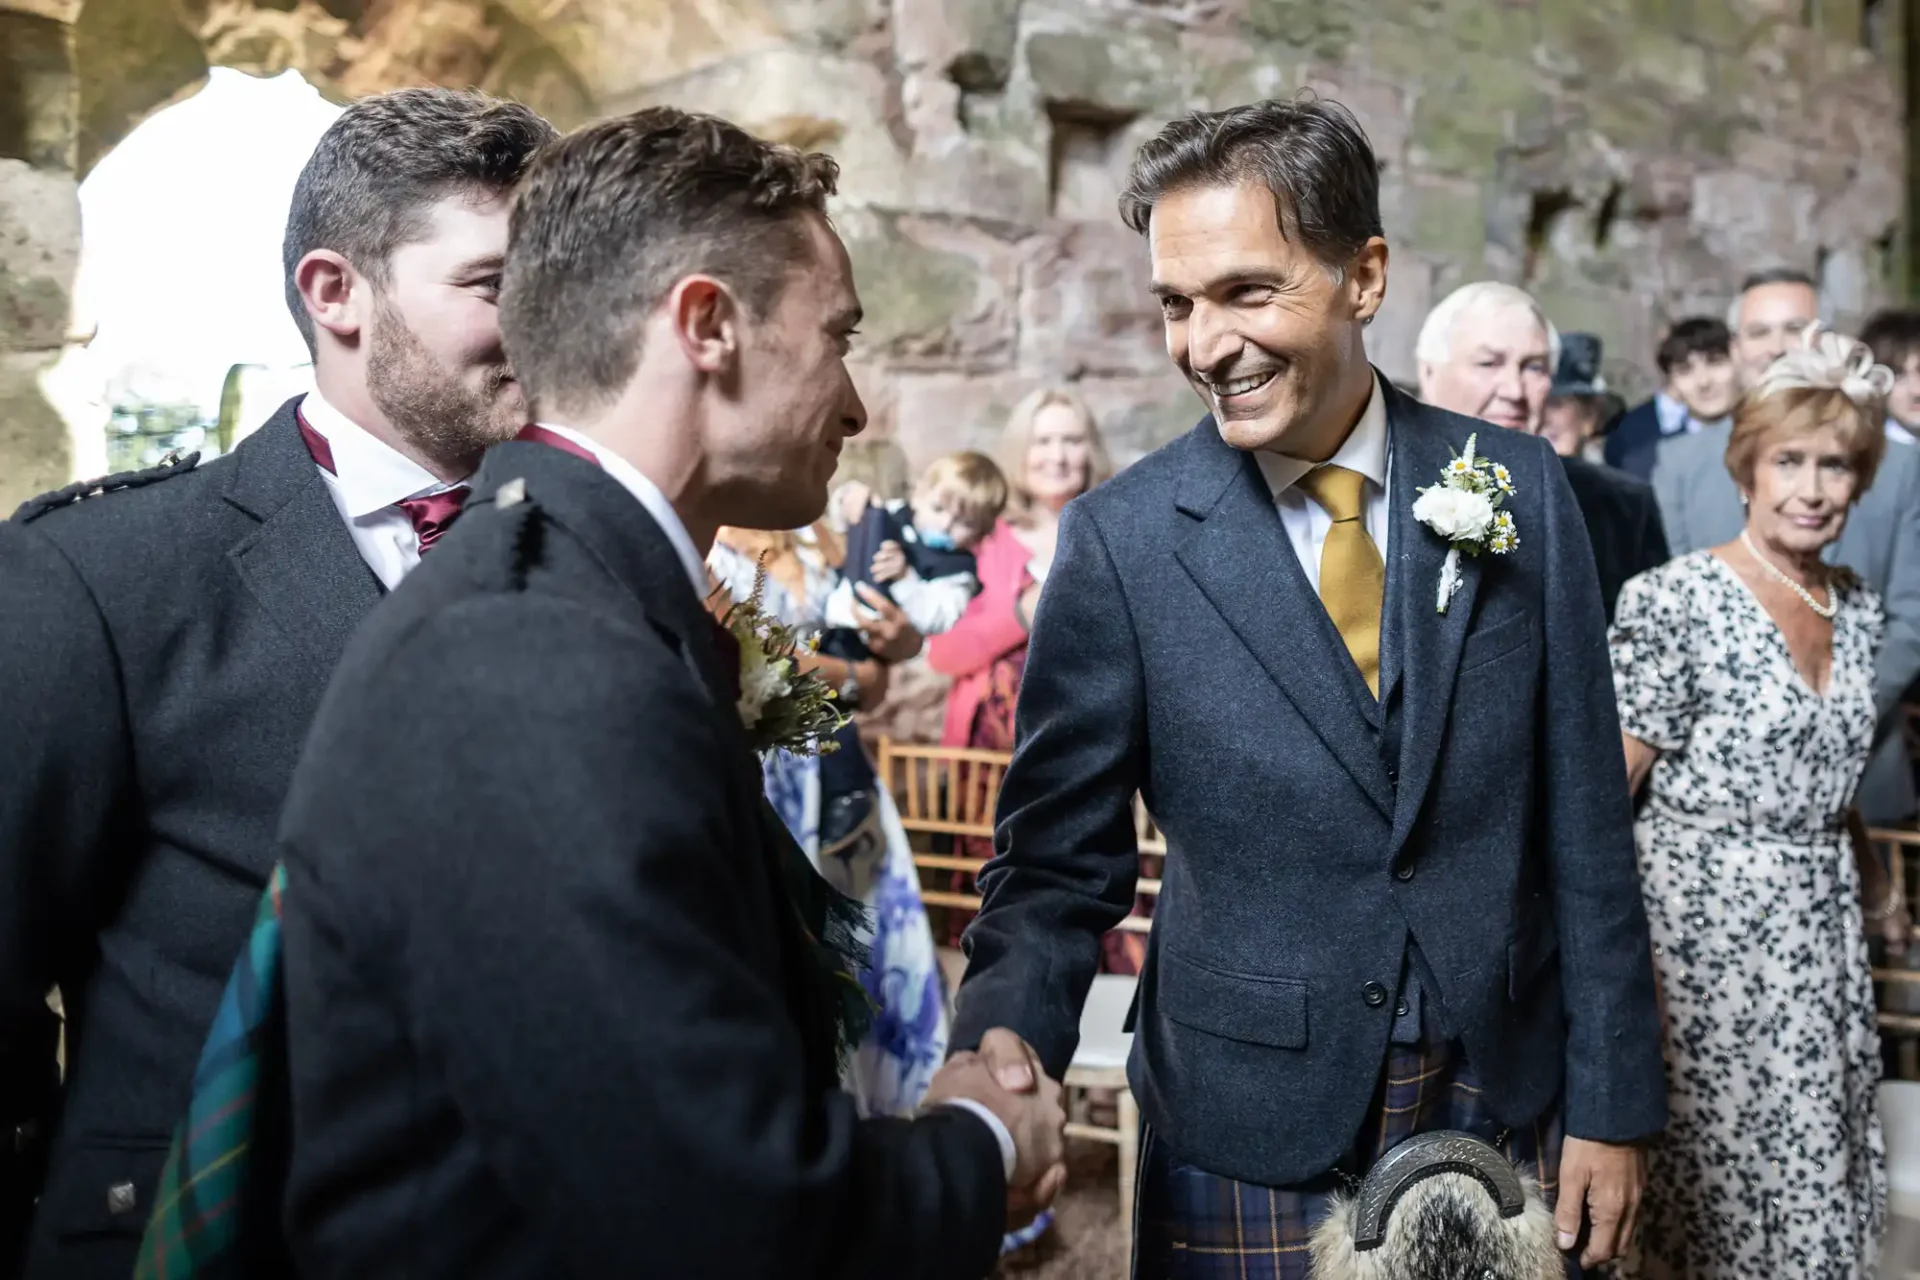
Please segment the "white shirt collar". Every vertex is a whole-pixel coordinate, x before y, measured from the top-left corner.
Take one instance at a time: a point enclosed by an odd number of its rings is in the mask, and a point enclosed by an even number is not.
[[[1256,451],[1254,455],[1263,475],[1276,498],[1297,483],[1301,477],[1318,465],[1339,466],[1359,473],[1381,489],[1385,488],[1388,469],[1388,425],[1384,396],[1374,375],[1368,402],[1359,419],[1338,451],[1324,465],[1265,451]]]
[[[1667,435],[1677,434],[1685,428],[1690,416],[1690,412],[1685,404],[1662,390],[1656,393],[1655,398],[1656,417],[1662,434]]]
[[[1887,439],[1894,442],[1910,444],[1920,443],[1913,432],[1890,415],[1885,420],[1884,428]]]
[[[562,437],[591,453],[609,475],[624,486],[663,529],[679,558],[697,597],[703,600],[710,594],[711,584],[705,563],[680,518],[663,491],[621,455],[576,430],[550,422],[536,424]]]
[[[410,497],[438,492],[458,486],[444,483],[425,468],[369,433],[332,405],[316,390],[305,395],[298,409],[310,428],[327,440],[334,466],[332,480],[348,520],[357,520]]]

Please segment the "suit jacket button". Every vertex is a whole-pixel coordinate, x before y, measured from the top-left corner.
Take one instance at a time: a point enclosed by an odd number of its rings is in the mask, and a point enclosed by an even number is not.
[[[1388,994],[1385,988],[1377,982],[1369,982],[1364,985],[1362,993],[1365,1003],[1370,1007],[1378,1008],[1385,1004]]]
[[[1414,878],[1414,869],[1412,863],[1407,863],[1396,869],[1393,874],[1396,879],[1403,882],[1409,881]]]
[[[1395,1001],[1394,1012],[1396,1017],[1406,1017],[1410,1012],[1410,1007],[1408,1001],[1404,998],[1400,998]]]
[[[113,1215],[121,1215],[132,1211],[136,1205],[136,1191],[132,1182],[121,1182],[110,1185],[107,1191],[107,1204],[109,1213]]]

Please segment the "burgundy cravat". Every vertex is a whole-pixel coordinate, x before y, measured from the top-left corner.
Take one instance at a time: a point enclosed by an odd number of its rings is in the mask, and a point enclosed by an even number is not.
[[[407,515],[417,535],[419,552],[423,554],[446,532],[457,518],[470,491],[467,486],[461,485],[435,494],[402,500],[394,504]],[[337,475],[333,454],[328,440],[311,426],[300,411],[296,409],[297,426],[315,463],[328,473]]]
[[[423,556],[447,530],[457,518],[469,493],[468,486],[463,485],[427,496],[404,499],[396,504],[410,519],[417,534],[420,552]]]

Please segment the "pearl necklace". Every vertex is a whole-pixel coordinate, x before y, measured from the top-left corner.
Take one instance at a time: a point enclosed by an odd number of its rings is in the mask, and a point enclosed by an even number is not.
[[[1747,531],[1743,529],[1740,535],[1740,540],[1745,548],[1758,564],[1769,575],[1795,592],[1816,615],[1824,619],[1831,619],[1837,611],[1837,597],[1829,583],[1828,592],[1828,603],[1823,605],[1818,602],[1809,590],[1778,567],[1758,551]]]

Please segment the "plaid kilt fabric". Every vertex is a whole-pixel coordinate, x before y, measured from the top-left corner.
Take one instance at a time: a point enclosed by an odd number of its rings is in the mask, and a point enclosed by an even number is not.
[[[195,1071],[189,1112],[176,1131],[155,1195],[153,1209],[136,1262],[135,1280],[208,1280],[293,1274],[282,1253],[275,1191],[283,1168],[290,1112],[285,1095],[284,995],[281,986],[281,901],[285,886],[285,871],[277,865],[259,906],[251,934],[231,975]]]
[[[1417,1134],[1438,1130],[1466,1131],[1496,1144],[1512,1160],[1538,1174],[1546,1203],[1554,1204],[1561,1145],[1560,1118],[1556,1112],[1510,1132],[1485,1110],[1477,1080],[1455,1045],[1390,1045],[1377,1096],[1348,1154],[1336,1169],[1311,1182],[1285,1188],[1265,1188],[1181,1164],[1150,1130],[1143,1136],[1137,1214],[1135,1280],[1310,1280],[1309,1237],[1314,1227],[1327,1216],[1333,1196],[1352,1187],[1389,1150]]]

